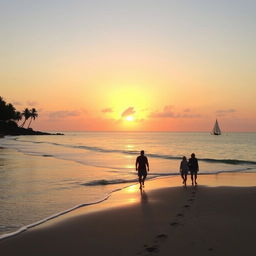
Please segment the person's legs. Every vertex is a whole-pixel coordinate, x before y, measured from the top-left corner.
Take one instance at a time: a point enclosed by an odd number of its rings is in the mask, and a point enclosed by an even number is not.
[[[138,174],[139,179],[140,189],[142,188],[142,173],[141,175],[140,170]]]
[[[183,181],[183,185],[184,183],[184,176],[182,172],[181,173],[181,177]]]
[[[194,185],[194,173],[195,172],[191,171],[191,177],[192,185]]]
[[[195,185],[197,185],[197,172],[195,172]]]
[[[147,173],[146,170],[143,176],[142,183],[142,184],[144,188],[144,183],[147,176]]]
[[[144,187],[145,176],[143,176],[142,181],[142,186]]]
[[[186,188],[187,175],[187,173],[185,173],[184,176],[184,184]]]
[[[142,177],[141,176],[139,177],[140,189],[142,188]]]

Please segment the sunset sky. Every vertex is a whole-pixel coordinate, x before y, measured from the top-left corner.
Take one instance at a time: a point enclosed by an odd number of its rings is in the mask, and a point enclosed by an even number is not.
[[[68,0],[0,0],[0,94],[5,101],[13,103],[17,110],[35,107],[39,113],[39,117],[32,125],[33,129],[63,131],[71,130],[126,131],[210,131],[217,117],[223,131],[256,131],[256,0],[182,0],[178,1],[166,0]]]

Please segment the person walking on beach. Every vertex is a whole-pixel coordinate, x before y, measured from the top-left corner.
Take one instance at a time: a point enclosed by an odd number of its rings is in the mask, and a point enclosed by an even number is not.
[[[147,172],[149,171],[149,165],[147,157],[144,155],[144,151],[143,149],[140,153],[140,156],[137,157],[135,165],[136,170],[138,173],[139,180],[140,186],[140,188],[141,190],[143,186],[144,188],[144,183],[147,176]]]
[[[189,169],[187,158],[184,156],[183,155],[182,161],[180,163],[180,172],[183,182],[184,186],[186,187],[187,176]]]
[[[192,184],[193,185],[197,185],[197,172],[199,171],[199,167],[197,158],[196,158],[194,153],[192,153],[188,163],[189,168],[191,176]]]

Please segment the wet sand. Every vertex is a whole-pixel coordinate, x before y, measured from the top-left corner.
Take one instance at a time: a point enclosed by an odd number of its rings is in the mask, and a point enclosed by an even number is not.
[[[236,174],[205,175],[199,176],[198,181],[199,185],[195,187],[188,185],[187,189],[181,186],[180,177],[165,178],[147,182],[144,190],[140,191],[136,185],[115,193],[106,202],[93,206],[85,207],[29,230],[17,236],[0,241],[0,249],[1,255],[45,255],[154,255],[255,255],[256,251],[254,244],[256,225],[254,219],[256,215],[255,201],[256,197],[255,174]]]

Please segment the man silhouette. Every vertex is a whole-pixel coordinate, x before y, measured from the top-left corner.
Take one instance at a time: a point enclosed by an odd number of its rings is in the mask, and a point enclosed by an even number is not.
[[[192,185],[197,185],[197,174],[199,170],[199,167],[197,158],[196,158],[194,153],[192,153],[188,163],[189,168],[191,176]]]
[[[147,157],[144,155],[144,151],[143,149],[140,153],[140,156],[137,157],[135,167],[136,167],[136,171],[138,171],[139,182],[140,184],[140,188],[141,190],[143,186],[144,188],[144,184],[147,174],[147,173],[149,170],[149,165]]]

